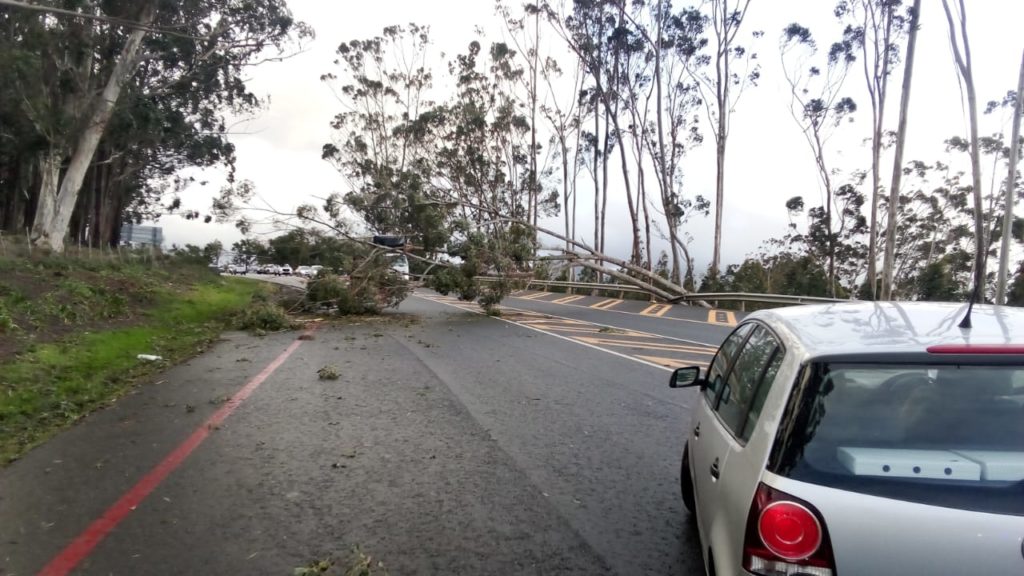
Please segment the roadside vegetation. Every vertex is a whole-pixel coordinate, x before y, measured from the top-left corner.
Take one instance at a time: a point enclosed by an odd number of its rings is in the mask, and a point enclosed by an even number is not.
[[[260,323],[260,329],[268,330],[288,328],[260,318],[253,320],[253,310],[268,302],[268,293],[277,289],[263,283],[219,277],[205,267],[186,264],[172,258],[146,258],[131,254],[128,258],[94,257],[0,258],[0,465],[6,464],[62,428],[125,394],[139,379],[201,351],[226,328],[237,326],[239,322]],[[142,360],[140,354],[160,359]]]
[[[355,315],[379,314],[385,309],[397,307],[412,291],[409,282],[390,268],[384,254],[377,251],[357,261],[352,272],[345,276],[324,272],[309,282],[302,307],[306,311],[313,312],[328,311],[340,316]]]

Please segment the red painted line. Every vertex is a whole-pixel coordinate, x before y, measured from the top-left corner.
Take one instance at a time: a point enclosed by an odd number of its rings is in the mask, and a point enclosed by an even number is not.
[[[90,555],[94,548],[131,512],[172,472],[181,465],[190,454],[229,416],[302,344],[303,340],[296,340],[267,366],[240,389],[188,437],[92,523],[39,572],[39,576],[64,576]]]

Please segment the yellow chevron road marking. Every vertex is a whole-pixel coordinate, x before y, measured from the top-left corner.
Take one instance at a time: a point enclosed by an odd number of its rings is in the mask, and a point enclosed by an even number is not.
[[[592,308],[604,310],[608,310],[623,302],[619,299],[609,299],[597,303],[590,306]]]
[[[733,326],[737,324],[734,312],[730,311],[713,309],[708,311],[708,323],[720,325]]]
[[[678,352],[714,356],[715,350],[709,347],[701,347],[672,344],[666,344],[647,342],[642,342],[627,340],[619,340],[608,338],[594,338],[581,336],[576,339],[590,344],[653,350]]]
[[[709,364],[705,362],[680,360],[675,358],[666,358],[654,356],[636,355],[636,357],[652,363],[671,368],[677,368],[694,365],[704,367],[705,367]]]
[[[641,315],[661,317],[671,309],[673,305],[665,304],[653,304],[640,312]]]
[[[585,298],[585,296],[577,295],[573,295],[569,296],[550,301],[553,303],[560,304],[565,304],[577,301]]]

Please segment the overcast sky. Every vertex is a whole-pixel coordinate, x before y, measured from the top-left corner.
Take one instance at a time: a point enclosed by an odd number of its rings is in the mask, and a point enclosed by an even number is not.
[[[235,128],[239,178],[253,181],[260,195],[280,209],[290,209],[312,198],[345,191],[343,179],[320,156],[321,147],[331,139],[330,119],[341,108],[319,76],[333,70],[334,50],[340,42],[377,35],[384,26],[413,22],[430,26],[436,56],[435,76],[446,74],[442,53],[450,55],[463,51],[480,25],[491,39],[500,39],[500,27],[491,2],[484,0],[398,0],[356,1],[288,0],[295,17],[314,26],[318,36],[305,53],[281,63],[263,65],[252,69],[250,86],[256,94],[267,97],[270,105],[255,119]],[[781,70],[778,43],[782,28],[793,21],[809,27],[823,47],[838,38],[840,31],[832,16],[832,0],[753,0],[743,31],[764,30],[765,36],[751,47],[761,56],[762,80],[743,94],[735,113],[729,146],[722,254],[726,264],[739,262],[769,237],[783,235],[788,221],[783,202],[792,196],[803,195],[809,206],[822,204],[822,193],[811,153],[789,111],[790,91]],[[940,0],[924,0],[912,99],[906,160],[948,160],[942,140],[967,133]],[[976,0],[967,3],[979,101],[998,99],[1015,87],[1023,41],[1024,1]],[[861,73],[848,78],[846,91],[862,106],[855,124],[844,128],[834,141],[834,164],[845,171],[870,168],[870,114]],[[167,244],[202,244],[218,238],[227,246],[241,237],[232,225],[204,224],[166,215],[161,220]],[[685,194],[714,197],[715,155],[712,134],[705,129],[706,144],[690,152],[683,164]],[[710,259],[714,217],[693,219],[687,225],[698,270],[702,272]],[[630,236],[624,198],[610,210],[608,236],[609,251],[627,257]],[[186,206],[204,210],[223,180],[222,171],[213,170],[199,176],[210,184],[189,189],[181,196]],[[895,75],[888,110],[892,130],[898,113],[900,74]],[[592,221],[592,213],[579,211],[580,234],[591,237],[585,223]],[[982,134],[1002,129],[995,118],[985,118]],[[884,164],[883,182],[888,182],[891,160]],[[593,201],[580,194],[580,207]]]

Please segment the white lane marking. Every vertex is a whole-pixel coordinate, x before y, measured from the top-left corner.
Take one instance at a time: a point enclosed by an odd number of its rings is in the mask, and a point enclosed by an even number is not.
[[[713,350],[717,350],[719,345],[699,341],[667,336],[635,329],[618,326],[602,324],[596,322],[584,321],[552,314],[504,306],[501,308],[521,312],[527,312],[545,315],[554,318],[578,322],[582,322],[593,325],[624,330],[634,333],[651,337],[661,338],[705,346],[712,348]],[[617,312],[614,310],[605,310],[611,312]]]
[[[543,330],[537,328],[499,317],[490,317],[513,325],[554,337],[582,346],[587,347],[608,354],[649,366],[660,370],[672,372],[674,369],[663,366],[635,357],[609,350],[571,338]],[[454,307],[464,310],[467,309],[457,307],[442,301],[436,300],[423,296],[413,294],[414,297],[424,299],[447,306]],[[471,311],[478,314],[484,315],[483,311]]]

